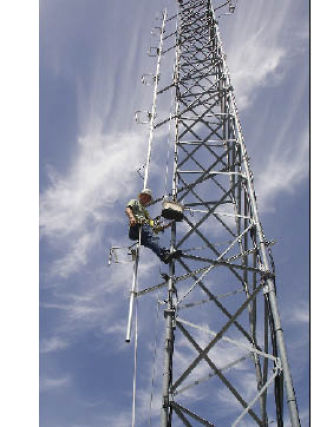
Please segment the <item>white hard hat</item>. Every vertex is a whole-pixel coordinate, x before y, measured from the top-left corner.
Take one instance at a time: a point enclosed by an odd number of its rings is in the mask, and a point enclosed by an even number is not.
[[[146,194],[150,196],[152,200],[152,193],[151,189],[146,188],[144,189],[139,193],[142,194]]]

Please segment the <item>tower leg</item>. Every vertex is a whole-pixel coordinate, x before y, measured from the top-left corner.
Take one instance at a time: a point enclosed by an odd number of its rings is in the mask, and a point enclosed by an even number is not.
[[[170,277],[168,281],[168,300],[167,307],[164,311],[164,315],[166,319],[166,326],[165,347],[163,377],[163,403],[161,419],[161,427],[171,427],[171,418],[170,395],[170,389],[172,382],[172,359],[174,347],[174,336],[173,331],[175,319],[175,314],[174,293],[173,278],[175,271],[175,267],[174,260],[172,260],[169,265],[169,273]],[[176,224],[174,223],[171,230],[171,252],[174,248],[176,235]]]
[[[300,427],[300,422],[297,405],[296,398],[294,390],[292,378],[289,367],[287,355],[282,328],[281,329],[280,319],[273,281],[270,278],[267,283],[268,283],[269,293],[269,300],[274,322],[277,344],[282,365],[285,385],[287,397],[287,401],[292,427]]]

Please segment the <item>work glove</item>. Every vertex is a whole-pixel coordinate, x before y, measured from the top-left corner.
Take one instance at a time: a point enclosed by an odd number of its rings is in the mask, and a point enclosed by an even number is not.
[[[164,232],[164,227],[160,225],[155,226],[153,227],[153,231],[157,234],[160,232]]]

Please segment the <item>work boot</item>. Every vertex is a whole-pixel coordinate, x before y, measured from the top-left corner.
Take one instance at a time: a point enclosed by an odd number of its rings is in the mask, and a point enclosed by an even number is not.
[[[166,282],[169,281],[170,277],[168,274],[164,273],[160,273],[161,276]]]
[[[173,259],[179,258],[182,254],[182,251],[180,250],[176,250],[171,253],[166,253],[162,259],[162,261],[166,264],[167,264]]]

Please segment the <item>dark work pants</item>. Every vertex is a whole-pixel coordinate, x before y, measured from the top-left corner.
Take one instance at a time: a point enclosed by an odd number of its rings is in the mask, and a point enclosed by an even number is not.
[[[165,248],[161,248],[159,245],[159,237],[154,234],[151,227],[147,224],[143,224],[141,227],[141,244],[146,247],[150,249],[162,260],[162,259],[165,254]],[[129,238],[132,240],[138,240],[139,238],[139,225],[136,225],[129,228]]]

